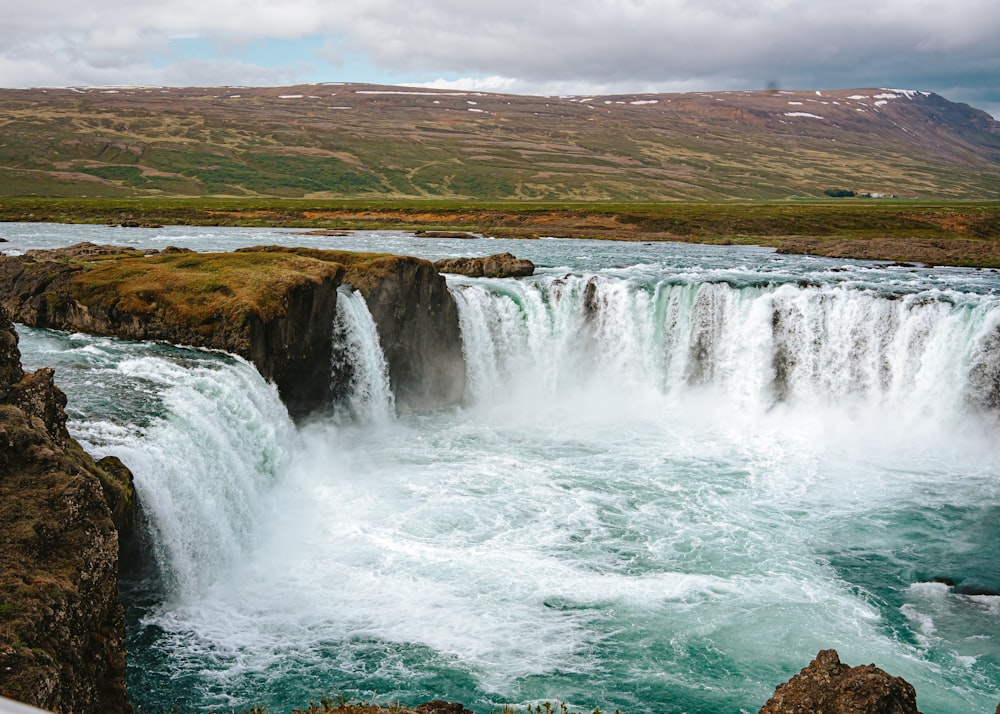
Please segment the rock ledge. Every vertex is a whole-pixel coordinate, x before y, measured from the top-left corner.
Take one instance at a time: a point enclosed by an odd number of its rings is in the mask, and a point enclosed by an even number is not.
[[[469,277],[493,277],[497,278],[516,277],[525,277],[533,275],[535,267],[531,261],[524,259],[520,259],[509,253],[502,253],[479,258],[468,257],[437,260],[433,266],[440,272],[459,274]]]
[[[920,714],[917,708],[915,688],[903,679],[891,676],[873,664],[852,667],[841,663],[836,649],[822,650],[809,665],[787,682],[778,686],[773,696],[761,709],[759,714]]]

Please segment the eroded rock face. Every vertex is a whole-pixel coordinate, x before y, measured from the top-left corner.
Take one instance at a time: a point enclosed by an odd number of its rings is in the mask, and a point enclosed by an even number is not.
[[[287,309],[283,314],[268,321],[255,317],[249,321],[249,351],[244,355],[254,364],[265,379],[274,382],[291,416],[300,417],[324,408],[329,404],[331,372],[333,325],[336,311],[337,283],[331,279],[316,284],[305,285],[291,291],[287,297]]]
[[[0,400],[4,399],[12,386],[20,381],[23,376],[18,345],[17,335],[2,309],[0,309]]]
[[[787,682],[778,686],[772,698],[760,709],[760,714],[918,714],[915,689],[903,679],[891,676],[873,664],[851,667],[840,662],[836,649],[822,650],[809,665]]]
[[[457,306],[448,290],[444,279],[430,262],[416,258],[388,257],[374,263],[362,274],[347,274],[352,286],[361,290],[377,328],[382,348],[386,358],[397,405],[401,409],[426,409],[456,404],[463,398],[465,386],[465,368]]]
[[[520,259],[509,253],[503,253],[484,257],[473,258],[469,257],[439,260],[434,263],[435,268],[441,272],[465,275],[469,277],[495,277],[499,278],[514,277],[524,277],[533,275],[535,267],[531,261],[524,259]]]
[[[119,539],[109,500],[124,525],[135,507],[130,472],[116,459],[96,464],[66,432],[65,395],[54,386],[52,369],[22,373],[16,335],[8,317],[0,309],[0,524],[0,656],[0,695],[50,710],[85,713],[129,712],[124,683],[125,666],[124,613],[118,598]]]

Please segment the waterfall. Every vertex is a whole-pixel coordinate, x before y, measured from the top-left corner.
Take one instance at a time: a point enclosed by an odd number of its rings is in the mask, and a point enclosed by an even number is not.
[[[180,597],[196,595],[253,544],[258,528],[260,499],[285,470],[294,438],[294,428],[272,385],[267,385],[252,366],[235,358],[216,365],[183,366],[150,356],[123,361],[117,369],[132,378],[154,384],[159,390],[164,412],[147,427],[115,444],[112,437],[103,447],[121,457],[134,472],[138,496],[149,518],[156,557],[169,591]]]
[[[333,356],[332,363],[334,407],[338,417],[367,423],[385,423],[393,418],[395,411],[395,400],[389,378],[388,366],[380,344],[376,326],[361,292],[342,287],[338,290],[337,309],[333,333]]]
[[[94,337],[22,329],[29,358],[56,364],[61,386],[70,398],[70,431],[96,458],[110,453],[120,457],[133,471],[137,493],[147,517],[153,553],[167,593],[181,600],[195,598],[256,544],[265,497],[287,468],[298,437],[275,388],[264,381],[254,367],[242,359],[220,354]]]
[[[564,389],[602,382],[612,389],[646,389],[673,396],[707,388],[740,407],[767,410],[781,404],[803,407],[858,405],[888,409],[956,413],[968,408],[995,409],[1000,403],[1000,300],[990,296],[965,296],[963,301],[941,291],[894,295],[831,284],[825,285],[735,286],[727,282],[661,282],[650,285],[637,280],[603,276],[543,276],[532,281],[470,281],[453,285],[460,311],[470,395],[477,401],[492,399],[519,384],[552,397]]]

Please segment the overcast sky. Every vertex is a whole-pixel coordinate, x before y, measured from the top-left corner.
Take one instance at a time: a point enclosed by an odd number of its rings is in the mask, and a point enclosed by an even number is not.
[[[1000,0],[525,0],[14,0],[0,0],[0,86],[167,85],[276,85],[333,81],[414,84],[531,94],[593,94],[778,88],[787,89],[827,89],[877,87],[929,90],[986,110],[1000,119]]]

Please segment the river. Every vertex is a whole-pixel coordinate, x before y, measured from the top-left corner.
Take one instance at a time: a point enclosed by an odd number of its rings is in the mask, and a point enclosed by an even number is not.
[[[167,227],[162,230],[5,223],[6,252],[88,241],[159,248],[172,244],[204,251],[273,244],[402,253],[433,259],[510,251],[539,265],[535,277],[517,280],[448,278],[459,308],[468,373],[466,403],[431,412],[397,414],[373,324],[361,297],[343,290],[336,333],[357,367],[352,393],[328,419],[293,425],[273,389],[245,361],[219,353],[19,327],[26,368],[51,365],[69,398],[70,430],[93,454],[117,454],[132,468],[146,515],[160,577],[128,585],[129,693],[144,713],[265,706],[280,712],[330,695],[408,704],[442,697],[481,712],[548,700],[630,714],[756,712],[775,688],[827,647],[851,665],[872,662],[914,684],[924,713],[992,712],[1000,698],[1000,310],[999,273],[778,255],[766,248],[560,240],[435,239],[388,231],[312,237],[287,230]]]

